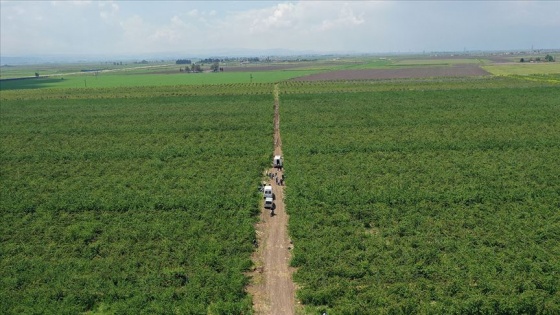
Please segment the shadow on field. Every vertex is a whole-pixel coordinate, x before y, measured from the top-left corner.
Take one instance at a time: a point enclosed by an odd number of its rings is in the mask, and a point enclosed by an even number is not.
[[[49,77],[42,78],[30,77],[28,78],[22,78],[6,79],[0,80],[0,90],[6,90],[29,89],[36,89],[48,87],[53,87],[54,84],[60,83],[65,79],[61,78],[47,78]]]

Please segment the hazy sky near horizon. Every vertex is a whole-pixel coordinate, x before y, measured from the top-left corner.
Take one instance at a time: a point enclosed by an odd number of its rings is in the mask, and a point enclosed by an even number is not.
[[[367,53],[482,50],[503,50],[541,48],[560,48],[560,1],[0,1],[0,56],[17,56],[51,54],[147,54],[180,52],[187,55],[245,49],[284,49],[298,51]]]

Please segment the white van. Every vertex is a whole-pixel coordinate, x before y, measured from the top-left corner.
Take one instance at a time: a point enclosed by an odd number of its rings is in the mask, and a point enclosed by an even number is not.
[[[274,198],[274,194],[271,185],[265,185],[263,190],[264,196],[264,198],[269,198],[273,199]]]
[[[275,155],[273,159],[273,167],[277,168],[281,168],[283,167],[283,163],[281,155]]]
[[[264,204],[264,208],[268,209],[272,209],[273,207],[274,201],[273,203],[273,198],[268,197],[270,198],[265,198]]]

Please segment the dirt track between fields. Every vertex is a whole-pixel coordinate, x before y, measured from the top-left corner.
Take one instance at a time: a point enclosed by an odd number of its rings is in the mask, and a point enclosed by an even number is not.
[[[290,251],[292,247],[287,231],[288,219],[284,204],[284,186],[277,184],[275,179],[266,178],[272,186],[276,196],[274,214],[272,216],[270,210],[262,208],[259,222],[256,227],[257,232],[258,248],[252,258],[256,267],[251,274],[252,281],[247,290],[253,297],[253,308],[256,314],[294,315],[295,311],[295,288],[292,279],[292,270],[289,266],[291,255]],[[274,155],[281,155],[282,151],[279,124],[279,104],[277,85],[275,89],[274,138]],[[266,171],[282,178],[283,170],[272,168]]]

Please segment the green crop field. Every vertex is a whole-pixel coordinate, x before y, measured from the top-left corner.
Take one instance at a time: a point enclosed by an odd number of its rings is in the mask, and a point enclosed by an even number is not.
[[[533,63],[528,62],[524,63],[518,63],[498,64],[494,64],[484,65],[483,68],[494,75],[524,75],[547,74],[560,74],[560,62]]]
[[[560,83],[560,75],[529,75],[527,76],[494,76],[471,78],[464,78],[460,77],[452,78],[427,78],[380,80],[366,80],[344,81],[335,82],[331,81],[287,81],[280,84],[280,93],[285,94],[311,94],[313,95],[327,93],[346,93],[382,91],[418,91],[441,90],[461,90],[466,88],[477,89],[491,89],[504,88],[517,89],[531,87],[558,87]]]
[[[300,287],[298,294],[308,313],[353,314],[560,314],[560,103],[559,85],[526,87],[523,80],[508,79],[505,88],[500,80],[474,80],[462,88],[449,89],[444,82],[441,89],[424,89],[425,82],[403,81],[402,90],[381,90],[373,84],[371,91],[350,92],[356,84],[338,83],[309,84],[308,94],[303,83],[295,85],[300,93],[292,93],[291,85],[284,85],[281,104],[283,147],[286,163],[286,204],[290,217],[290,232],[295,245],[292,266],[296,268],[295,280]]]
[[[98,88],[152,86],[195,85],[209,85],[243,83],[271,83],[285,80],[296,77],[317,73],[319,70],[288,70],[284,71],[229,72],[217,73],[176,73],[163,74],[113,73],[106,73],[102,72],[98,74],[92,73],[40,78],[34,78],[22,80],[18,80],[0,81],[0,90],[23,89],[52,88]]]
[[[95,89],[66,89],[35,91],[3,91],[1,95],[0,154],[0,214],[1,218],[0,277],[0,314],[77,314],[81,313],[126,314],[234,314],[251,313],[251,299],[244,290],[248,280],[244,273],[250,268],[260,196],[256,188],[271,157],[272,119],[272,93],[255,95],[204,95],[172,96],[153,87],[146,96],[140,88],[132,91],[128,89],[107,89],[91,94]],[[238,85],[237,90],[251,91],[253,85]]]

